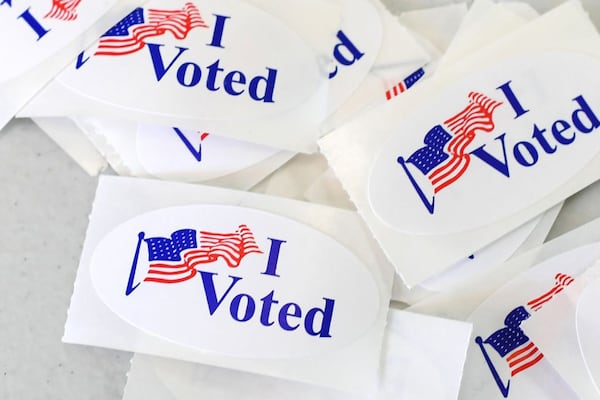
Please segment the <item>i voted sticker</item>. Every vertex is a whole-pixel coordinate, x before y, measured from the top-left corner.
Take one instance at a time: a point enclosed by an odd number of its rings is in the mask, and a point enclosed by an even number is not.
[[[559,188],[595,157],[600,149],[600,91],[600,76],[594,72],[600,67],[600,62],[592,56],[573,52],[547,52],[524,56],[494,65],[451,86],[408,119],[394,126],[391,136],[373,165],[369,179],[368,196],[373,211],[383,222],[400,231],[416,234],[444,234],[469,230],[493,223],[527,208]]]
[[[95,249],[91,263],[92,283],[100,299],[121,318],[144,332],[174,343],[211,353],[241,357],[277,359],[321,354],[340,349],[360,338],[375,322],[382,306],[377,286],[370,272],[354,254],[330,237],[308,226],[284,217],[253,209],[221,205],[199,205],[161,209],[132,218],[108,233]],[[344,277],[344,285],[339,284],[340,275]]]
[[[208,132],[157,126],[139,125],[136,137],[136,144],[138,159],[146,171],[154,176],[164,179],[176,179],[182,181],[197,182],[217,178],[237,172],[256,164],[278,153],[278,149],[240,141],[215,135]]]
[[[0,4],[0,24],[4,33],[0,36],[0,52],[4,61],[0,65],[0,83],[8,81],[30,70],[46,58],[54,54],[64,46],[73,40],[111,7],[117,1],[101,0],[49,0],[37,1],[3,0]]]
[[[161,125],[203,129],[240,140],[298,152],[314,152],[316,139],[325,131],[324,121],[359,90],[381,52],[383,33],[379,0],[333,0],[324,6],[316,1],[288,5],[272,0],[249,2],[238,0],[215,0],[179,1],[154,0],[132,11],[101,37],[97,43],[78,55],[73,63],[19,112],[20,117],[71,115],[125,119]]]
[[[299,36],[274,17],[251,5],[235,0],[213,0],[178,1],[154,0],[134,10],[101,37],[96,45],[80,54],[72,69],[58,78],[63,85],[84,96],[123,108],[174,117],[218,120],[242,118],[259,118],[292,109],[305,102],[315,94],[323,76],[314,53]]]
[[[462,391],[465,399],[527,399],[538,398],[579,399],[544,356],[543,352],[529,336],[524,322],[559,297],[567,296],[564,290],[575,282],[583,271],[595,264],[600,254],[600,245],[592,244],[565,252],[540,263],[505,285],[485,301],[468,319],[474,323],[474,335],[471,343],[463,381]]]

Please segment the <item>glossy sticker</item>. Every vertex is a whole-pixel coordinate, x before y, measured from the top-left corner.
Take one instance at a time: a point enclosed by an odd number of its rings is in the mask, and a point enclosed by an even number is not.
[[[276,359],[315,355],[339,349],[357,340],[375,323],[381,306],[378,288],[370,273],[354,254],[330,237],[301,223],[259,210],[223,205],[199,205],[162,209],[138,216],[122,224],[106,235],[94,251],[91,263],[91,274],[94,287],[102,301],[121,318],[144,332],[184,346],[217,354],[242,357]],[[345,285],[338,284],[341,276]]]
[[[468,319],[474,323],[474,333],[464,375],[463,392],[465,399],[528,399],[537,398],[560,399],[574,399],[578,398],[569,386],[545,358],[543,353],[527,334],[527,327],[521,324],[558,296],[566,295],[563,291],[576,280],[581,273],[594,264],[600,256],[600,245],[592,244],[562,253],[535,266],[508,283],[487,299]]]
[[[272,16],[251,5],[235,0],[213,0],[177,1],[155,0],[133,11],[102,36],[96,45],[80,54],[70,72],[60,76],[59,81],[72,90],[84,96],[127,109],[174,117],[218,120],[227,119],[263,117],[291,109],[307,101],[316,91],[322,76],[314,53],[298,35]]]
[[[64,46],[73,40],[110,8],[117,1],[99,0],[49,0],[30,2],[26,2],[19,0],[1,0],[0,5],[0,24],[4,33],[0,36],[0,52],[4,61],[0,65],[0,83],[10,80],[30,70],[46,58],[54,54]]]
[[[369,201],[374,212],[383,222],[400,231],[416,234],[444,234],[470,230],[496,222],[532,205],[559,188],[596,156],[600,147],[600,93],[595,88],[600,87],[600,77],[596,72],[600,66],[596,58],[576,52],[547,52],[524,56],[501,63],[461,80],[390,131],[391,137],[372,166],[368,190]]]
[[[116,19],[120,18],[124,9],[131,8],[142,2],[141,0],[126,0],[118,1],[101,0],[97,1],[83,0],[43,0],[34,2],[18,0],[0,0],[0,25],[2,29],[0,36],[0,56],[2,60],[0,64],[0,128],[4,126],[19,110],[72,60],[81,47],[89,45]]]

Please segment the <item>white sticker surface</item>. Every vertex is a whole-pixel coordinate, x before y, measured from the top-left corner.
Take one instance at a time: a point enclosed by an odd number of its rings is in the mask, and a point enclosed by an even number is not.
[[[149,125],[138,125],[136,140],[137,154],[139,161],[145,170],[152,175],[164,179],[173,179],[182,181],[197,182],[217,178],[237,172],[263,161],[279,152],[281,150],[265,146],[242,142],[238,140],[214,135],[207,132]]]
[[[517,58],[494,66],[467,78],[447,90],[408,120],[394,126],[391,137],[372,167],[369,184],[369,201],[376,215],[396,230],[417,234],[441,234],[471,230],[503,219],[533,204],[558,188],[588,163],[600,150],[600,136],[597,131],[600,126],[600,96],[594,88],[600,87],[600,78],[594,73],[600,66],[598,59],[581,53],[546,52]],[[557,76],[569,76],[558,81]]]
[[[317,90],[321,74],[313,51],[292,31],[276,19],[257,8],[239,1],[174,1],[154,0],[143,8],[137,8],[103,35],[95,46],[82,53],[70,73],[63,74],[58,78],[65,86],[82,95],[123,108],[176,117],[207,119],[213,120],[263,117],[294,108],[308,100]],[[110,80],[97,78],[110,76]]]
[[[260,211],[230,206],[207,205],[165,209],[142,215],[126,222],[107,235],[94,252],[91,264],[92,279],[99,296],[116,314],[141,330],[173,342],[201,350],[233,356],[259,358],[286,358],[312,355],[338,349],[354,341],[371,327],[381,306],[377,287],[368,271],[352,253],[332,239],[316,230],[288,219]],[[343,275],[345,285],[336,285],[338,277]]]
[[[29,100],[73,59],[81,47],[91,44],[114,20],[122,17],[125,9],[138,5],[143,0],[100,0],[96,1],[86,0],[62,0],[24,1],[2,0],[0,4],[0,24],[2,31],[0,38],[0,56],[3,61],[0,66],[0,127],[4,126],[23,106]]]
[[[73,40],[86,28],[94,22],[114,4],[117,0],[49,0],[30,2],[8,0],[0,2],[0,25],[4,31],[0,38],[0,52],[4,61],[0,66],[0,83],[11,80],[29,70]]]
[[[466,365],[462,390],[465,399],[525,399],[538,398],[561,399],[577,399],[577,396],[549,362],[544,357],[543,353],[527,335],[527,326],[523,327],[522,323],[544,307],[556,297],[565,295],[562,291],[576,280],[578,275],[594,264],[600,255],[600,246],[596,243],[568,251],[546,260],[512,280],[487,299],[468,319],[474,323],[474,333]]]

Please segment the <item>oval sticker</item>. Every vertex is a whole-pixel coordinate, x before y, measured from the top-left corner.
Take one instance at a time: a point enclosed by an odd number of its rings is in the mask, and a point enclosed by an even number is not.
[[[517,58],[471,76],[448,89],[400,124],[394,127],[394,132],[373,165],[370,173],[368,195],[372,209],[380,219],[397,230],[417,234],[443,234],[470,230],[498,221],[532,205],[562,186],[597,155],[600,148],[600,90],[599,60],[585,54],[569,52],[548,52]]]
[[[217,354],[255,358],[283,358],[307,356],[341,348],[360,338],[374,323],[381,306],[379,290],[370,272],[356,256],[330,237],[312,228],[289,219],[258,210],[222,205],[197,205],[162,209],[138,216],[122,224],[105,236],[93,253],[91,264],[92,282],[100,298],[118,316],[144,332],[181,345]]]
[[[477,307],[467,320],[473,323],[473,335],[467,357],[461,390],[465,397],[471,399],[499,399],[510,398],[533,399],[547,398],[550,389],[554,395],[553,398],[572,398],[572,390],[562,379],[527,334],[527,319],[534,318],[536,313],[557,297],[569,295],[562,291],[577,279],[585,270],[594,265],[600,256],[600,244],[592,243],[558,254],[535,265],[504,285]]]
[[[102,36],[96,44],[79,57],[75,66],[58,78],[64,85],[86,97],[125,108],[174,117],[218,120],[242,118],[258,118],[291,109],[305,102],[312,96],[325,78],[319,70],[316,56],[301,38],[274,17],[243,1],[229,0],[212,0],[178,1],[154,0],[142,8],[137,8]]]
[[[8,81],[28,71],[50,56],[55,55],[61,48],[74,40],[94,23],[117,2],[113,0],[94,1],[90,0],[61,2],[52,0],[23,2],[0,1],[0,24],[4,33],[0,36],[0,51],[4,59],[11,61],[0,63],[0,83]],[[67,63],[70,59],[65,59],[63,63]]]
[[[245,142],[215,135],[201,131],[192,131],[183,129],[157,126],[139,125],[136,137],[136,144],[138,159],[146,171],[154,176],[164,179],[173,179],[182,181],[197,182],[213,179],[237,172],[256,164],[278,153],[280,149]]]

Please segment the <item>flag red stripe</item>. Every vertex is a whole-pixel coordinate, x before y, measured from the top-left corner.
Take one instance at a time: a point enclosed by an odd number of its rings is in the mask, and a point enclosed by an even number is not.
[[[434,187],[434,193],[436,193],[458,180],[467,169],[469,165],[470,161],[470,157],[467,155],[463,155],[465,156],[460,157],[461,163],[460,169],[457,168],[450,172],[453,172],[453,175],[447,175],[450,177]]]
[[[82,0],[53,0],[51,10],[43,18],[50,18],[57,19],[65,21],[71,21],[77,19],[78,15],[76,9],[79,4]]]
[[[213,262],[219,258],[223,259],[228,266],[232,268],[238,267],[243,257],[248,254],[253,253],[262,253],[255,241],[252,233],[246,225],[242,224],[238,228],[235,233],[220,233],[204,231],[200,231],[200,251],[194,254],[189,260],[190,264],[194,266],[206,262]]]
[[[198,273],[195,269],[190,267],[185,263],[173,264],[157,263],[155,264],[150,264],[147,275],[144,279],[144,281],[162,283],[179,283],[193,278]]]
[[[513,370],[511,370],[511,377],[516,375],[521,372],[538,363],[544,357],[542,353],[538,353],[540,354],[534,359],[529,362],[524,364]]]
[[[474,135],[463,134],[463,135],[457,136],[451,140],[448,144],[448,150],[451,154],[460,155],[465,154],[465,150],[468,145],[474,140]]]
[[[515,358],[535,347],[536,346],[532,343],[534,342],[529,342],[526,346],[520,349],[515,351],[509,355],[506,359],[509,363],[510,362]]]
[[[524,361],[531,359],[534,355],[535,354],[539,352],[539,351],[537,347],[532,349],[528,352],[522,356],[513,360],[513,361],[509,362],[508,365],[511,369],[511,371],[513,367],[517,365],[521,365]]]
[[[464,135],[460,137],[456,137],[449,142],[448,148],[456,148],[463,149],[463,151],[453,152],[455,151],[449,151],[453,156],[452,158],[440,167],[436,168],[429,176],[430,180],[437,178],[441,174],[445,174],[445,171],[448,170],[452,171],[457,168],[459,168],[457,161],[458,160],[463,157],[470,158],[468,154],[464,154],[464,149],[470,142],[469,138]]]
[[[556,292],[562,286],[553,286],[552,288],[538,297],[534,299],[533,299],[527,303],[528,305],[542,301],[546,298],[550,296]]]
[[[137,26],[133,28],[128,37],[106,37],[100,39],[96,55],[105,55],[110,56],[131,54],[139,50],[145,46],[144,41],[149,38],[162,35],[169,32],[177,39],[185,39],[190,31],[195,28],[202,27],[209,27],[202,18],[197,8],[191,3],[186,3],[183,10],[166,10],[148,9],[148,22]]]
[[[514,376],[519,373],[525,370],[534,365],[538,362],[543,358],[543,354],[539,350],[539,349],[534,343],[529,341],[527,344],[515,350],[510,354],[506,358],[507,363],[509,368],[511,372],[511,376]]]
[[[429,176],[429,178],[434,185],[438,183],[442,179],[445,177],[460,165],[462,156],[455,155],[443,166],[438,168],[432,172]]]
[[[537,298],[534,299],[528,302],[527,305],[533,308],[534,308],[538,307],[547,302],[556,294],[563,290],[563,286],[555,286],[547,292]]]
[[[151,266],[151,267],[148,272],[148,274],[168,275],[178,275],[183,273],[187,273],[190,269],[188,268],[181,270],[175,270],[171,271],[167,270],[162,270],[156,269]]]
[[[455,136],[449,141],[446,148],[446,152],[452,156],[449,160],[434,170],[428,177],[436,193],[458,180],[466,171],[470,163],[470,157],[467,152],[467,148],[473,141],[477,130],[488,132],[494,129],[494,124],[492,120],[492,112],[502,103],[489,98],[483,94],[472,92],[468,95],[469,99],[469,103],[462,111],[443,122]]]
[[[188,277],[184,277],[177,279],[165,279],[152,277],[148,277],[144,279],[144,281],[149,282],[171,284],[183,282],[188,280],[196,274],[193,275]]]
[[[552,296],[548,297],[537,303],[531,304],[530,307],[535,311],[537,311],[542,308],[542,306],[553,298],[553,296],[561,292],[564,288],[565,287],[559,287],[553,294]]]
[[[220,234],[212,232],[200,231],[200,248],[191,248],[180,254],[183,258],[183,262],[171,263],[161,262],[151,263],[146,277],[144,281],[163,283],[178,283],[193,278],[197,273],[196,266],[203,264],[215,262],[220,258],[231,268],[237,267],[245,255],[252,253],[263,253],[256,244],[252,232],[248,229],[246,225],[240,225],[235,233]],[[210,235],[209,240],[207,240],[207,235]]]
[[[560,273],[558,273],[555,278],[557,282],[558,283],[564,286],[568,286],[570,284],[574,281],[574,279],[568,275]]]
[[[527,305],[531,307],[535,311],[539,310],[545,303],[551,300],[553,296],[561,292],[564,288],[572,283],[574,279],[568,275],[561,273],[557,273],[555,276],[555,285],[548,291],[544,293],[538,297],[528,302]]]

